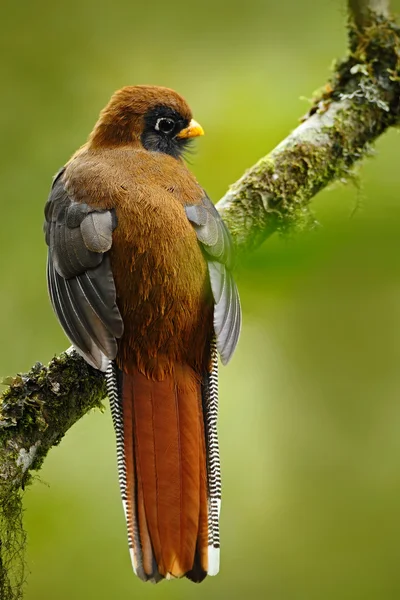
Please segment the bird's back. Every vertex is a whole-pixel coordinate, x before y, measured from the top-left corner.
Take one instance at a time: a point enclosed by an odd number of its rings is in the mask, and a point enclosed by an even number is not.
[[[200,203],[204,192],[183,162],[168,156],[126,148],[117,150],[81,151],[78,162],[73,160],[68,165],[66,177],[70,187],[75,189],[74,180],[79,177],[80,190],[82,194],[82,153],[85,158],[86,178],[104,191],[103,177],[109,187],[112,180],[115,187],[109,191],[109,197],[98,201],[95,189],[90,191],[90,201],[103,208],[114,208],[117,220],[111,252],[111,263],[116,289],[118,306],[125,325],[124,334],[119,341],[117,363],[125,371],[136,368],[157,380],[176,363],[187,364],[200,374],[209,366],[209,347],[213,331],[213,303],[206,262],[199,245],[194,229],[188,220],[184,209],[184,205]]]

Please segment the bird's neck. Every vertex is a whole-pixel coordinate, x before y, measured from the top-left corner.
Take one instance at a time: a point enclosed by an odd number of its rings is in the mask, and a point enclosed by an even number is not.
[[[111,112],[104,110],[89,136],[87,145],[91,148],[105,148],[116,147],[126,145],[131,145],[134,147],[140,147],[140,134],[135,132],[140,131],[140,117],[130,115],[129,119],[121,114],[118,118]]]

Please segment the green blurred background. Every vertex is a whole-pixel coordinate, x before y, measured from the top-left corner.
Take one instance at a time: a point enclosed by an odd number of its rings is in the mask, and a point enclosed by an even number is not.
[[[274,238],[242,265],[238,278],[244,313],[244,326],[239,348],[229,367],[221,371],[220,431],[223,466],[222,557],[221,574],[198,587],[186,581],[166,582],[156,587],[142,584],[131,572],[121,503],[119,497],[113,433],[109,411],[91,413],[79,422],[49,455],[35,483],[25,494],[29,576],[26,588],[26,600],[90,600],[231,598],[284,600],[391,599],[400,598],[399,542],[400,536],[400,137],[394,129],[377,142],[377,155],[363,163],[358,186],[337,184],[320,194],[313,204],[321,229],[290,241]],[[326,81],[332,59],[345,54],[345,0],[278,2],[274,0],[249,0],[245,3],[213,0],[136,2],[120,0],[109,3],[79,0],[62,3],[3,0],[1,7],[0,183],[1,233],[0,374],[5,375],[28,369],[37,360],[45,362],[69,345],[49,308],[45,280],[46,249],[42,236],[43,207],[53,174],[84,140],[113,90],[126,84],[145,83],[173,86],[187,98],[207,135],[198,142],[191,168],[215,201],[242,172],[286,136],[309,106],[305,98]],[[392,1],[393,9],[400,12],[400,0]]]

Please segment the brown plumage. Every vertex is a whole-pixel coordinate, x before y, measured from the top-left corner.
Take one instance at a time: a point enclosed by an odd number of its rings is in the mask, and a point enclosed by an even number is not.
[[[181,153],[188,138],[203,134],[185,101],[172,90],[146,86],[126,87],[115,94],[101,115],[87,142],[56,177],[46,208],[46,239],[49,246],[48,278],[51,301],[64,329],[79,352],[94,366],[106,371],[117,439],[120,479],[134,569],[142,579],[156,581],[162,578],[187,576],[197,582],[218,570],[214,551],[218,550],[219,468],[216,435],[216,363],[212,353],[214,334],[224,363],[234,351],[240,328],[240,303],[231,275],[231,244],[227,230],[203,190],[183,163]]]
[[[202,441],[204,430],[199,380],[189,366],[176,365],[173,375],[166,375],[161,381],[155,381],[138,372],[127,376],[123,394],[124,405],[132,405],[135,445],[132,456],[141,490],[137,493],[141,500],[139,504],[146,507],[146,515],[139,509],[139,528],[148,528],[147,542],[152,541],[152,548],[160,573],[178,577],[192,570],[200,526],[202,539],[200,546],[207,546],[207,536],[203,534],[207,527],[207,511],[200,513],[201,502],[207,502],[206,496],[201,492],[206,484],[206,460]],[[148,573],[151,565],[151,543],[143,544],[143,563]],[[207,556],[203,556],[201,563],[203,570],[207,572]],[[126,456],[130,455],[133,449],[126,447]]]

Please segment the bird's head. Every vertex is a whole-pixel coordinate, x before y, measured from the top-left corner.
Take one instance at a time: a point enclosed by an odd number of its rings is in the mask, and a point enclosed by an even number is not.
[[[176,158],[180,157],[188,142],[194,137],[205,134],[202,128],[193,118],[191,111],[185,100],[174,91],[168,88],[152,86],[127,86],[114,93],[108,104],[102,111],[89,139],[90,147],[112,147],[130,144],[141,146],[150,151],[166,153]]]

